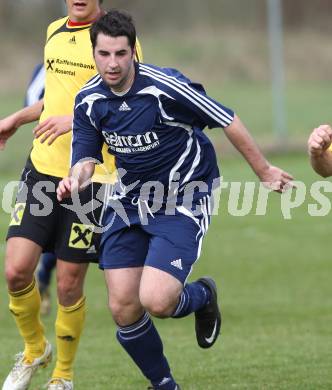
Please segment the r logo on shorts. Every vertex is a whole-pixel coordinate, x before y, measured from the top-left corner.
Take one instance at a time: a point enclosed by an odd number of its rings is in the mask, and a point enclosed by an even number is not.
[[[25,209],[26,205],[26,203],[16,203],[11,217],[12,217],[10,222],[9,226],[19,226],[21,223]]]
[[[72,225],[68,246],[70,247],[78,249],[90,249],[93,233],[93,226],[91,225],[86,225],[77,223],[73,223]]]

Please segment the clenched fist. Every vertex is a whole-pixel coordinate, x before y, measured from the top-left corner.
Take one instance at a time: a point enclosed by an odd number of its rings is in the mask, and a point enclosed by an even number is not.
[[[310,136],[308,140],[308,151],[310,156],[314,157],[318,157],[320,156],[328,149],[332,142],[332,130],[331,126],[327,125],[320,125],[320,126],[314,129]]]

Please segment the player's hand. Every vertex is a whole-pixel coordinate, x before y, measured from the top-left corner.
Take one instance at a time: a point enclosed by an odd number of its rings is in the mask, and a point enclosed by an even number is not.
[[[64,177],[59,183],[56,191],[57,193],[57,198],[59,202],[66,198],[70,197],[73,191],[78,188],[78,183],[76,179],[72,177]]]
[[[16,119],[13,115],[12,115],[0,120],[0,150],[4,150],[6,145],[7,140],[15,133],[18,127]]]
[[[332,128],[328,125],[321,125],[313,130],[308,140],[308,152],[310,156],[317,157],[321,156],[324,152],[328,149],[332,142]]]
[[[53,116],[40,123],[34,128],[33,133],[36,138],[40,138],[40,142],[43,143],[47,140],[47,144],[50,145],[60,136],[71,131],[73,118],[72,115],[68,115],[64,116]]]
[[[259,174],[260,181],[264,184],[264,186],[275,191],[280,193],[285,191],[290,188],[295,187],[292,183],[293,178],[290,174],[275,166],[269,165],[264,171]]]

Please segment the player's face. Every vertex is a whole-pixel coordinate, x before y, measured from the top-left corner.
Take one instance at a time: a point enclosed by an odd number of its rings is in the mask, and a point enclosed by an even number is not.
[[[127,36],[112,37],[99,33],[97,37],[96,46],[94,50],[94,56],[97,68],[105,83],[111,87],[114,91],[120,92],[129,89],[133,82],[135,74],[134,59],[135,51],[130,47]]]
[[[68,15],[71,21],[78,22],[89,22],[93,20],[97,17],[100,12],[99,0],[66,0]]]

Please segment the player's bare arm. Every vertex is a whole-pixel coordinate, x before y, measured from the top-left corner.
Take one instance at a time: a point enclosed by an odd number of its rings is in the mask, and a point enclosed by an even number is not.
[[[72,193],[81,191],[88,185],[90,184],[90,180],[94,173],[95,167],[95,162],[86,161],[84,162],[80,162],[74,165],[71,169],[68,177],[63,178],[59,183],[57,190],[57,200],[61,201],[66,198],[70,197]]]
[[[40,138],[40,143],[44,143],[46,140],[48,145],[51,145],[58,137],[71,131],[73,118],[73,115],[65,115],[61,116],[52,116],[48,118],[44,121],[40,123],[34,128],[33,132],[36,138]]]
[[[19,127],[25,124],[33,122],[39,119],[42,111],[43,104],[43,100],[41,100],[28,107],[26,107],[8,116],[0,121],[0,150],[3,150],[5,148],[7,140],[14,134]]]
[[[288,173],[277,167],[273,166],[269,163],[261,152],[250,134],[239,118],[235,115],[233,122],[227,127],[224,130],[228,138],[237,150],[242,154],[261,181],[268,187],[278,192],[282,192],[285,186],[293,180],[293,177]]]
[[[329,148],[332,142],[332,129],[330,125],[321,125],[313,130],[308,140],[308,151],[311,164],[314,170],[320,175],[324,177],[328,177],[332,175],[332,152]]]

